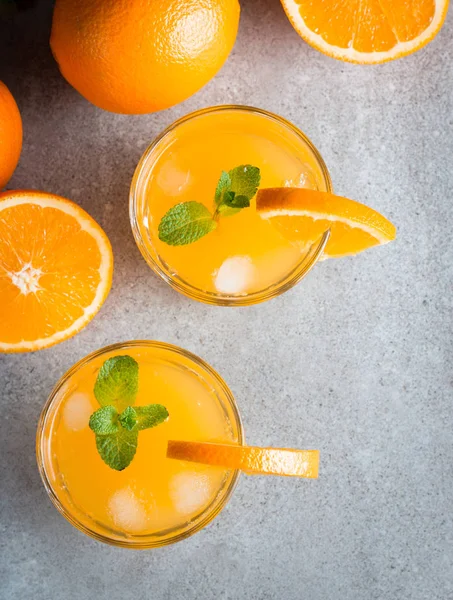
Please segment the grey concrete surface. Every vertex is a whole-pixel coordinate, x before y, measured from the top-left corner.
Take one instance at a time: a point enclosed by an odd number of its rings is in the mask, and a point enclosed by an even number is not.
[[[102,112],[85,101],[61,77],[48,48],[51,2],[29,2],[17,16],[0,24],[0,76],[16,96],[24,121],[25,138],[21,163],[8,187],[44,189],[73,199],[100,221],[112,241],[116,263],[113,289],[101,313],[81,334],[57,347],[34,354],[0,357],[1,436],[0,443],[1,529],[0,597],[4,600],[125,600],[213,600],[448,600],[453,598],[452,454],[453,450],[452,290],[453,14],[434,43],[410,58],[373,68],[343,64],[321,55],[300,40],[285,17],[278,0],[244,0],[240,34],[232,56],[220,74],[197,95],[181,105],[159,114],[131,118]],[[55,381],[79,358],[105,344],[132,338],[159,339],[179,344],[202,356],[221,372],[238,399],[249,443],[321,448],[321,476],[316,482],[244,477],[229,505],[213,524],[187,541],[168,548],[140,553],[107,547],[80,534],[55,511],[45,493],[35,465],[34,438],[38,414]],[[128,222],[128,189],[135,165],[150,140],[176,118],[197,108],[220,103],[245,103],[269,109],[289,118],[309,135],[325,157],[337,192],[369,203],[396,222],[400,234],[394,244],[354,258],[320,264],[300,286],[276,300],[246,310],[206,307],[178,295],[152,274],[136,249]]]

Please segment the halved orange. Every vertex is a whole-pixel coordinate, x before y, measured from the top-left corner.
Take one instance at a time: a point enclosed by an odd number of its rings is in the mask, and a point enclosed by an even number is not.
[[[49,347],[72,336],[82,329],[97,313],[107,296],[111,286],[113,266],[113,256],[109,240],[98,224],[82,209],[70,201],[55,195],[34,191],[13,191],[0,194],[0,352],[27,352]]]
[[[270,221],[288,239],[306,249],[319,240],[325,231],[330,230],[330,236],[324,251],[324,257],[330,258],[356,254],[373,246],[387,243],[396,238],[396,227],[378,212],[360,203],[330,193],[301,188],[268,188],[260,190],[257,195],[257,210],[261,217]]]
[[[290,476],[294,477],[313,478],[318,478],[319,456],[319,450],[303,450],[272,448],[266,448],[206,442],[182,441],[170,441],[168,443],[167,458],[183,460],[210,465],[242,470],[249,474]]]
[[[318,50],[333,58],[356,63],[369,64],[381,63],[399,58],[411,54],[429,43],[439,31],[446,17],[449,0],[280,0],[293,26],[303,39]]]

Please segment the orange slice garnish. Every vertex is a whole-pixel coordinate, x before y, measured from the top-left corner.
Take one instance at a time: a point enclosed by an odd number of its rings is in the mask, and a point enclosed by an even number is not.
[[[55,195],[33,191],[15,191],[0,193],[0,352],[23,352],[46,348],[64,340],[80,331],[97,313],[107,296],[111,286],[113,266],[113,257],[109,240],[98,224],[83,210],[72,202]]]
[[[324,257],[330,258],[356,254],[373,246],[387,243],[396,238],[396,227],[377,211],[357,202],[325,192],[321,192],[303,188],[268,188],[259,191],[257,197],[257,210],[261,217],[268,220],[288,239],[307,249],[318,240],[325,231],[330,230],[330,237],[324,250]]]
[[[313,47],[331,57],[346,61],[364,64],[382,63],[411,54],[429,43],[439,31],[446,17],[449,0],[413,0],[406,2],[399,0],[350,0],[339,2],[335,0],[281,0],[284,8],[292,24],[301,37]]]
[[[266,448],[206,442],[180,441],[168,441],[167,457],[169,458],[240,470],[249,474],[274,475],[309,478],[318,478],[319,450],[305,450]]]

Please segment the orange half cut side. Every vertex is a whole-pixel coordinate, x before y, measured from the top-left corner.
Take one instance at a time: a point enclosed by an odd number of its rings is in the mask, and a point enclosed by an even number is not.
[[[374,64],[386,62],[411,54],[426,45],[434,38],[441,28],[446,16],[449,4],[449,0],[280,0],[293,26],[302,38],[316,49],[333,58],[363,64]]]
[[[90,322],[106,299],[111,286],[113,267],[113,256],[109,240],[98,224],[82,209],[70,201],[55,195],[33,191],[15,191],[0,194],[0,336],[0,352],[27,352],[49,347],[74,335]]]

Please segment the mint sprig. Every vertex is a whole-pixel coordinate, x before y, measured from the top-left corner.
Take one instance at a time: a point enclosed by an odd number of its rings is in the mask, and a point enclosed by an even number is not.
[[[167,409],[159,404],[133,407],[138,391],[138,379],[139,367],[137,362],[130,356],[117,356],[109,359],[103,364],[98,374],[94,389],[95,396],[101,407],[90,416],[89,426],[96,435],[96,447],[103,461],[113,469],[120,471],[129,466],[137,450],[139,431],[157,426],[167,420],[169,416]]]
[[[250,202],[257,192],[260,182],[260,169],[251,165],[241,165],[227,172],[222,170],[214,195],[215,210],[212,214],[204,204],[194,201],[180,203],[169,209],[160,222],[158,229],[159,239],[167,244],[175,246],[190,244],[200,239],[215,229],[219,218],[236,214],[242,209],[250,206]]]

